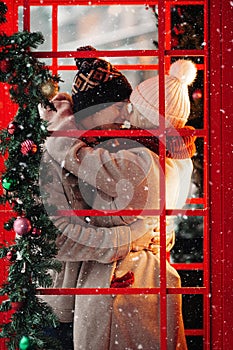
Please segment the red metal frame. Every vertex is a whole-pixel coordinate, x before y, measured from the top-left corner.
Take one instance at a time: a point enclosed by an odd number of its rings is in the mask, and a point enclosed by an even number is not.
[[[159,65],[118,65],[118,69],[158,69],[162,73],[167,70],[172,56],[199,56],[204,57],[204,64],[198,65],[198,69],[204,70],[204,128],[193,133],[204,139],[204,184],[205,196],[201,198],[191,199],[189,203],[202,203],[205,209],[168,211],[165,207],[160,214],[161,240],[162,248],[160,253],[161,263],[161,282],[159,288],[144,288],[132,289],[128,288],[114,289],[64,289],[60,290],[48,289],[40,289],[37,293],[46,294],[116,294],[160,293],[161,297],[161,350],[166,350],[166,294],[196,294],[203,295],[204,302],[203,313],[204,320],[202,329],[196,329],[186,330],[186,335],[204,336],[204,350],[211,349],[215,350],[230,349],[233,342],[233,336],[230,323],[233,312],[233,282],[233,276],[231,246],[231,226],[229,219],[232,215],[232,174],[229,162],[231,143],[232,99],[233,82],[228,73],[231,69],[232,55],[231,51],[232,9],[230,3],[223,0],[207,0],[197,1],[187,0],[173,1],[158,0],[159,19],[159,50],[107,51],[96,51],[99,56],[113,57],[134,56],[159,56]],[[166,280],[165,221],[165,216],[171,214],[175,215],[182,214],[193,216],[203,216],[205,230],[204,235],[204,258],[203,263],[182,264],[173,264],[178,270],[203,270],[204,276],[203,287],[166,288]],[[170,7],[172,5],[204,5],[204,21],[205,25],[204,38],[206,45],[204,50],[171,50],[169,29],[170,21]],[[51,0],[44,0],[42,5],[39,0],[8,0],[8,23],[3,30],[8,34],[17,31],[18,6],[24,6],[24,29],[30,30],[30,6],[52,6],[52,52],[35,52],[35,56],[41,58],[52,58],[51,70],[56,74],[60,70],[74,70],[76,66],[58,66],[58,58],[78,57],[78,51],[58,52],[58,33],[57,14],[59,5],[89,5],[89,0],[71,0],[67,1]],[[1,84],[0,91],[4,109],[0,109],[1,115],[1,127],[5,127],[15,114],[16,108],[9,100],[9,95]],[[102,0],[101,5],[125,4],[136,5],[145,5],[141,0],[120,0],[116,1]],[[160,114],[164,115],[164,74],[160,74]],[[165,137],[161,140],[160,159],[161,169],[165,168],[164,156],[165,152]],[[164,127],[164,121],[161,117],[159,130],[153,130],[153,135],[160,134]],[[6,207],[0,210],[5,217],[12,214]],[[165,184],[161,181],[161,195],[165,197]],[[93,212],[79,211],[79,215],[93,215]],[[91,5],[100,5],[99,0],[94,0]],[[146,4],[153,5],[155,1],[149,0]],[[95,215],[106,215],[106,213],[99,212]],[[5,264],[2,268],[6,275]],[[62,215],[70,215],[63,211]],[[133,215],[131,210],[127,215]],[[127,137],[127,130],[123,133]],[[1,239],[4,240],[4,232]],[[215,20],[210,22],[211,17]],[[146,131],[141,132],[144,136]],[[3,223],[6,218],[2,217]],[[224,13],[224,18],[220,15]]]

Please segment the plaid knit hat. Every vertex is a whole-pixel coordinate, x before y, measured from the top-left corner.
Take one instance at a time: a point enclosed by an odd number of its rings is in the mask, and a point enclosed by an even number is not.
[[[190,103],[188,91],[188,85],[191,85],[195,78],[197,70],[195,64],[189,60],[180,59],[172,64],[170,68],[169,75],[165,75],[165,126],[168,127],[182,128],[186,124],[190,111]],[[130,97],[130,101],[134,106],[141,116],[141,122],[139,116],[136,117],[135,122],[135,126],[142,127],[146,127],[159,126],[159,77],[156,76],[146,80],[137,86],[133,91]],[[144,125],[149,123],[149,126]]]
[[[120,72],[107,61],[97,57],[95,58],[75,58],[75,60],[78,71],[74,78],[72,89],[72,98],[74,106],[74,113],[92,106],[95,106],[95,111],[99,110],[97,105],[100,105],[103,110],[104,103],[115,102],[119,102],[129,98],[132,91],[132,87],[124,75]],[[96,51],[96,49],[91,46],[77,48],[77,51]],[[84,116],[83,112],[81,116]]]

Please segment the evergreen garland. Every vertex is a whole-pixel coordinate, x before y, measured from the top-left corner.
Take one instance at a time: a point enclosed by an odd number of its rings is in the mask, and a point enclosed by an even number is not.
[[[0,247],[0,257],[8,261],[8,277],[0,291],[0,295],[8,297],[3,301],[0,307],[0,311],[4,312],[12,310],[11,317],[8,323],[1,325],[0,337],[7,339],[8,350],[23,349],[33,349],[59,350],[60,346],[57,341],[46,336],[44,330],[48,327],[56,327],[58,321],[50,306],[37,297],[37,288],[42,287],[46,288],[52,286],[52,281],[48,269],[60,271],[60,264],[55,258],[57,251],[55,241],[57,234],[57,230],[49,220],[40,198],[39,183],[39,170],[43,144],[48,134],[46,122],[40,119],[38,108],[39,103],[54,109],[53,104],[49,101],[49,97],[44,92],[48,84],[56,86],[61,79],[57,76],[52,76],[44,64],[38,61],[30,52],[30,48],[35,48],[44,41],[42,34],[24,31],[8,36],[4,33],[0,32],[0,82],[8,84],[11,98],[19,106],[13,121],[0,133],[0,151],[5,160],[3,164],[5,168],[1,175],[3,194],[0,198],[0,204],[9,204],[12,209],[12,216],[3,226],[8,231],[16,231],[16,237],[12,245],[12,233],[9,233],[9,241]],[[0,1],[0,23],[4,23],[6,20],[7,6]]]

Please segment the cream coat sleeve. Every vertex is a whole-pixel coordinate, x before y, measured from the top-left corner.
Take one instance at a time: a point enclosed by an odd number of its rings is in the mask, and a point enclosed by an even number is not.
[[[59,164],[52,159],[45,150],[41,163],[40,172],[40,191],[44,206],[50,218],[55,226],[60,232],[56,242],[59,249],[57,258],[62,261],[97,261],[103,263],[108,263],[125,257],[131,249],[131,243],[139,238],[150,229],[152,229],[153,224],[153,220],[149,219],[145,220],[138,220],[130,226],[119,226],[111,228],[99,227],[91,227],[78,216],[71,212],[71,216],[66,216],[62,215],[58,216],[54,216],[54,207],[57,210],[65,210],[70,209],[67,196],[62,179],[63,179],[63,173]]]
[[[60,231],[61,233],[57,239],[56,243],[59,250],[58,251],[57,259],[63,261],[97,261],[101,263],[110,263],[117,260],[125,258],[131,249],[131,241],[134,241],[143,235],[148,229],[147,220],[138,220],[130,226],[118,226],[110,228],[98,227],[85,227],[78,222],[76,217],[60,217],[53,220],[55,225]]]

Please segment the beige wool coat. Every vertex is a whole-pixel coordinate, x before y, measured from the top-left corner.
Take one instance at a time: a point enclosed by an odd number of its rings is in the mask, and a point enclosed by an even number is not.
[[[116,155],[100,149],[93,150],[86,146],[82,141],[66,137],[56,138],[50,137],[47,141],[40,174],[42,198],[49,192],[49,196],[45,201],[45,205],[52,220],[61,233],[57,240],[59,251],[57,259],[61,261],[63,268],[61,274],[53,274],[54,288],[98,288],[110,287],[113,275],[120,277],[131,271],[134,275],[134,282],[131,288],[140,287],[159,287],[160,265],[159,254],[153,254],[149,251],[131,252],[131,242],[135,240],[148,229],[149,218],[145,220],[139,219],[128,226],[124,225],[102,228],[92,225],[84,218],[73,215],[69,217],[64,216],[54,217],[49,205],[53,204],[59,209],[88,209],[92,199],[83,199],[82,187],[88,189],[87,194],[95,188],[116,197],[117,185],[122,178],[130,179],[130,184],[139,190],[142,183],[144,187],[150,184],[156,171],[156,164],[154,154],[148,150],[137,148],[126,151],[122,150]],[[160,349],[160,314],[159,295],[122,295],[54,296],[47,296],[43,298],[53,307],[61,322],[74,322],[74,350],[80,349],[87,350]],[[186,349],[181,306],[181,295],[167,295],[167,343],[168,349]],[[61,99],[61,94],[54,102],[58,112],[40,111],[43,118],[55,122],[50,125],[57,130],[71,129],[75,128],[71,107],[69,101]],[[168,287],[180,287],[180,277],[167,261],[167,270],[166,274]],[[171,189],[177,191],[181,189],[171,185]],[[154,185],[153,194],[159,196]],[[136,176],[129,176],[134,170]],[[184,199],[188,191],[185,187]],[[179,179],[177,186],[181,184]]]

